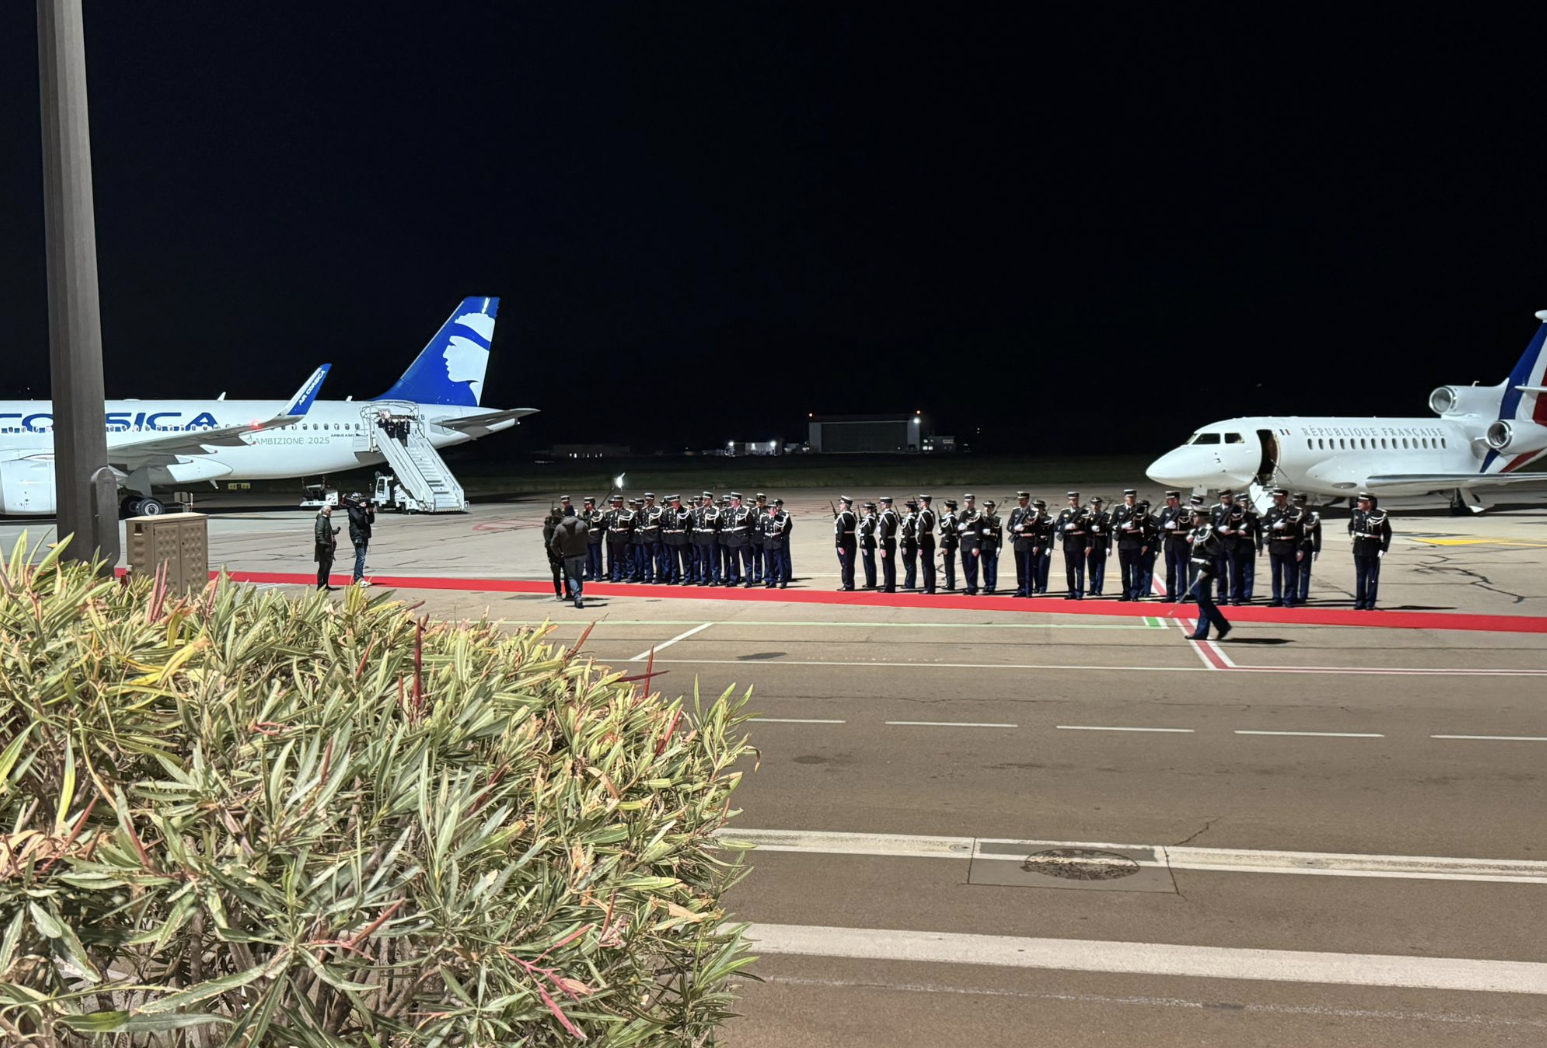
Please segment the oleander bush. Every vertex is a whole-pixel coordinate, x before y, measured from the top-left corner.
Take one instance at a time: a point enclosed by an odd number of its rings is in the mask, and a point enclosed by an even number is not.
[[[264,592],[222,579],[189,598],[171,598],[159,579],[118,580],[26,550],[25,538],[0,568],[0,1045],[275,1046],[704,1045],[731,1015],[736,974],[750,962],[742,927],[729,922],[721,899],[746,870],[712,838],[731,816],[737,762],[747,754],[745,696],[671,701],[575,652],[545,642],[545,629],[506,633],[491,624],[428,623],[392,597],[351,589],[341,601]]]

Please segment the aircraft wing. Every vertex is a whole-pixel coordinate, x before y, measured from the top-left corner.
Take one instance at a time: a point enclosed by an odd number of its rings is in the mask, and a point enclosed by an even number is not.
[[[539,409],[525,408],[515,408],[503,410],[486,412],[475,415],[451,416],[431,419],[430,424],[478,437],[485,436],[494,431],[493,426],[514,421],[526,416],[537,413]]]
[[[292,425],[304,418],[314,402],[332,365],[325,364],[315,370],[282,411],[269,419],[205,430],[142,434],[141,438],[109,447],[108,458],[111,465],[126,471],[147,466],[168,464],[176,461],[180,456],[209,454],[213,447],[242,445],[244,435]]]
[[[1379,494],[1382,489],[1427,487],[1431,490],[1462,488],[1487,488],[1538,484],[1547,485],[1547,473],[1536,472],[1532,473],[1509,473],[1489,474],[1473,473],[1388,475],[1367,477],[1364,487],[1373,493]]]

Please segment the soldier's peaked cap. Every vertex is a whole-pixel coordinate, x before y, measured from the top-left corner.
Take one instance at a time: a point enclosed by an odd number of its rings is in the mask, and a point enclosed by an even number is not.
[[[893,502],[893,499],[890,497],[885,496],[877,498],[879,502],[889,504]]]
[[[918,505],[917,501],[913,500],[908,500],[904,503],[906,507],[912,509],[917,509]]]
[[[784,505],[784,500],[781,498],[775,498],[773,501],[773,505],[780,506]]]
[[[995,508],[996,504],[993,500],[985,500],[985,506],[989,508]]]
[[[595,498],[589,496],[584,498],[583,502],[586,503],[594,504]]]
[[[1368,492],[1360,491],[1355,498],[1359,501],[1373,501],[1373,496]]]
[[[1030,499],[1030,493],[1025,491],[1018,491],[1015,496],[1019,499]]]
[[[1136,489],[1124,489],[1122,493],[1125,496],[1132,496],[1137,494]]]
[[[755,497],[759,500],[766,500],[767,496],[765,493],[757,493]]]
[[[644,496],[647,499],[651,499],[655,498],[654,493],[650,492],[646,492]]]
[[[680,501],[682,497],[678,494],[668,495],[667,498],[668,501]]]
[[[1178,490],[1167,490],[1165,493],[1165,497],[1170,498],[1180,498],[1182,493]]]
[[[1233,493],[1231,489],[1227,488],[1221,488],[1218,493],[1220,497],[1225,497],[1229,496],[1233,497]]]
[[[957,501],[950,499],[946,499],[944,505],[948,508],[953,509],[957,507]]]
[[[1099,504],[1104,505],[1104,499],[1099,496],[1095,496],[1090,499],[1091,504]]]
[[[705,498],[713,498],[713,493],[709,491],[702,491],[700,497]]]
[[[851,497],[844,495],[840,495],[838,500],[847,504],[852,505],[854,501]]]
[[[873,510],[877,508],[875,502],[866,502],[863,504],[863,508]]]
[[[1189,505],[1194,508],[1202,508],[1204,503],[1203,497],[1198,495],[1194,495],[1189,498]]]
[[[731,492],[729,497],[735,499],[741,499],[742,497],[741,493],[733,491]]]
[[[1045,508],[1046,504],[1045,500],[1039,499],[1035,499],[1031,504],[1035,506],[1041,508]]]
[[[623,501],[623,495],[615,495],[611,497],[610,501],[617,502]]]
[[[928,503],[932,501],[932,495],[922,494],[918,496],[918,497],[921,502]]]
[[[1066,493],[1066,497],[1070,499],[1077,499],[1080,497],[1080,493],[1076,491],[1070,491]]]
[[[1270,491],[1270,495],[1274,496],[1274,497],[1287,495],[1287,491],[1282,488],[1275,488]]]
[[[566,495],[560,495],[560,502],[571,502],[570,496]]]
[[[1308,496],[1304,493],[1297,493],[1292,496],[1293,501],[1298,502],[1308,502]]]

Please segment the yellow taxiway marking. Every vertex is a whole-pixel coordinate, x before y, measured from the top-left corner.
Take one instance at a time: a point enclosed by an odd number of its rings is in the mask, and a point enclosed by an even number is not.
[[[1412,541],[1431,545],[1442,546],[1491,545],[1531,548],[1547,548],[1547,543],[1533,542],[1493,538],[1424,538],[1414,537]]]

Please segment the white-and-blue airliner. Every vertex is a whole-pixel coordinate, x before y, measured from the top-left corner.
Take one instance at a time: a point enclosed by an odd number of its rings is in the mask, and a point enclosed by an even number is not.
[[[108,462],[118,477],[124,513],[160,513],[164,507],[153,491],[205,482],[288,478],[337,473],[385,461],[376,448],[382,437],[379,425],[384,416],[413,419],[436,450],[511,428],[537,408],[488,409],[480,403],[500,299],[470,297],[449,317],[397,382],[374,400],[321,401],[317,395],[331,365],[321,365],[289,401],[215,400],[111,400],[105,404]],[[9,515],[53,515],[56,511],[51,401],[0,401],[0,512]]]

